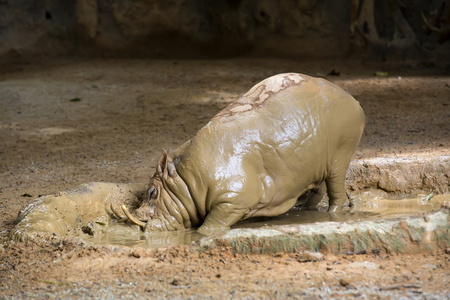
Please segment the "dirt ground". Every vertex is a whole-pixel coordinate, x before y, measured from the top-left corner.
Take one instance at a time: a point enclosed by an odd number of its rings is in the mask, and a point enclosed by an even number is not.
[[[106,248],[102,247],[86,249],[70,242],[55,241],[39,244],[32,242],[9,245],[3,252],[1,259],[1,267],[2,284],[0,288],[0,297],[9,298],[24,298],[33,297],[41,299],[70,297],[77,298],[85,297],[102,298],[165,298],[220,299],[233,298],[260,299],[295,298],[299,299],[336,298],[349,298],[363,296],[367,299],[405,298],[436,299],[448,299],[449,269],[449,254],[442,253],[423,255],[370,254],[340,256],[326,255],[324,261],[312,262],[298,262],[298,254],[283,254],[251,256],[232,255],[226,249],[213,253],[191,253],[185,248],[162,250],[146,250],[123,251],[119,248]]]
[[[259,81],[276,73],[296,72],[325,77],[342,87],[359,100],[366,114],[366,129],[354,159],[385,157],[450,155],[450,77],[447,71],[412,62],[391,65],[356,62],[310,62],[286,60],[240,58],[225,60],[152,60],[60,59],[56,62],[10,63],[0,66],[0,236],[3,240],[13,226],[18,211],[40,195],[53,194],[87,182],[146,182],[153,173],[162,149],[173,149],[189,138],[216,113]],[[410,255],[389,253],[337,256],[326,254],[324,261],[299,263],[295,254],[282,254],[270,256],[234,256],[225,249],[216,253],[190,253],[188,248],[161,250],[129,249],[113,247],[89,247],[55,238],[44,242],[31,241],[20,243],[3,241],[0,247],[0,298],[122,297],[188,298],[279,298],[354,297],[381,298],[390,297],[447,298],[449,294],[449,252]],[[389,71],[388,77],[374,76],[375,71]],[[327,75],[333,70],[339,72],[339,76]]]

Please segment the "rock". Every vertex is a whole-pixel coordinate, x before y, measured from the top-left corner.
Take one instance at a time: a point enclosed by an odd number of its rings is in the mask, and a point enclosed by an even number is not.
[[[350,289],[355,289],[355,286],[351,283],[349,279],[343,278],[342,277],[339,281],[339,283],[340,285],[349,289],[352,288]]]
[[[91,220],[85,225],[81,227],[83,233],[93,236],[98,236],[105,233],[105,226],[103,222],[98,222]]]
[[[95,231],[95,224],[91,221],[89,222],[84,226],[82,226],[82,229],[83,233],[88,234],[92,236],[94,236],[96,232]]]
[[[250,48],[261,53],[271,51],[282,52],[286,54],[339,55],[345,54],[348,48],[350,19],[345,17],[351,6],[331,1],[325,5],[315,5],[316,0],[312,4],[298,6],[295,1],[285,0],[275,1],[251,1],[245,4],[241,1],[212,1],[206,6],[200,1],[173,0],[161,1],[136,0],[130,1],[89,0],[65,1],[49,1],[6,0],[0,2],[0,35],[2,39],[0,46],[0,56],[16,49],[19,53],[32,51],[44,54],[54,54],[58,49],[69,52],[74,49],[105,50],[148,55],[165,54],[169,52],[185,55],[186,52],[198,53],[199,46],[206,45],[214,46],[217,41],[221,41],[219,53],[230,55],[245,51]],[[333,34],[324,33],[323,28],[333,28]],[[301,47],[307,42],[309,47]],[[264,37],[264,42],[257,41]],[[313,28],[314,34],[309,34]]]
[[[131,252],[131,256],[136,258],[140,258],[144,256],[144,252],[143,249],[135,249]]]
[[[96,0],[77,0],[75,6],[75,13],[80,33],[91,38],[94,38],[96,34],[98,17],[98,5]]]
[[[319,252],[303,251],[298,253],[298,262],[305,262],[316,261],[320,261],[324,260],[324,256],[323,254]]]
[[[180,285],[180,281],[176,278],[175,278],[169,283],[174,286],[179,286]]]
[[[387,158],[379,158],[367,159],[363,161],[355,160],[350,163],[349,170],[347,177],[347,186],[352,190],[359,190],[371,187],[376,187],[390,193],[411,193],[416,190],[429,191],[433,191],[440,194],[449,192],[448,178],[450,167],[450,155],[438,155],[440,156],[413,158],[415,157],[403,157],[397,158],[393,157]]]

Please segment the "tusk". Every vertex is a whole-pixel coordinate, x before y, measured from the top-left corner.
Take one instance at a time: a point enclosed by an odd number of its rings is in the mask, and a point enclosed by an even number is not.
[[[123,216],[117,212],[112,204],[110,204],[110,208],[112,212],[115,217],[119,218],[119,222],[123,222],[127,220],[128,219],[124,216]]]
[[[122,209],[126,216],[134,223],[138,225],[143,228],[145,227],[146,223],[143,222],[137,219],[133,216],[132,216],[128,210],[125,205],[121,205]]]

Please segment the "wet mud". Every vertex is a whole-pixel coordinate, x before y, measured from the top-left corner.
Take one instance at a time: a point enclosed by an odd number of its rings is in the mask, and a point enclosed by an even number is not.
[[[17,241],[24,241],[28,239],[44,238],[49,236],[70,237],[78,238],[90,245],[103,245],[108,244],[135,247],[161,248],[187,245],[200,239],[205,236],[197,232],[195,228],[177,231],[144,233],[139,226],[129,221],[121,220],[117,212],[123,204],[130,208],[132,214],[144,199],[147,187],[144,183],[132,184],[97,183],[88,183],[54,195],[42,196],[21,210],[17,219],[17,224],[9,234],[10,238]],[[419,214],[433,211],[450,204],[450,194],[437,195],[431,194],[420,194],[413,198],[406,196],[391,196],[387,193],[380,190],[368,190],[363,192],[351,194],[350,205],[342,212],[327,213],[328,198],[326,194],[315,208],[306,208],[299,205],[285,213],[274,217],[255,217],[237,223],[230,229],[245,228],[264,228],[269,229],[274,226],[308,224],[323,222],[340,222],[374,220]]]
[[[82,236],[83,234],[99,236],[107,232],[106,227],[113,221],[111,217],[114,207],[118,208],[122,205],[134,207],[141,201],[146,189],[146,184],[124,184],[96,183],[95,182],[81,185],[69,190],[57,193],[57,194],[40,197],[20,211],[17,220],[17,224],[10,233],[10,237],[15,240],[22,240],[28,238],[33,238],[48,234],[56,236]]]

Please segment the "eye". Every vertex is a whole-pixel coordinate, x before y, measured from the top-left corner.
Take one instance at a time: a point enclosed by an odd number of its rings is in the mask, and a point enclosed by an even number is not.
[[[156,198],[157,194],[157,192],[156,188],[152,187],[153,188],[150,188],[149,192],[149,196],[147,200],[147,202],[150,202],[152,198]]]

